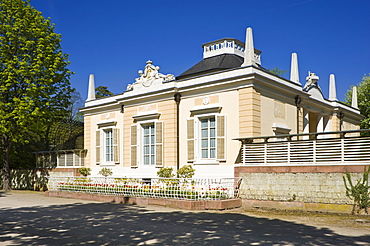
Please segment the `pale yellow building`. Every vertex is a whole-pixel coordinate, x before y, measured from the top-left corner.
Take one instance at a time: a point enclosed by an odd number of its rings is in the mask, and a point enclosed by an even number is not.
[[[237,138],[316,132],[324,132],[359,129],[359,124],[362,117],[356,107],[342,104],[336,99],[334,75],[330,77],[330,99],[325,99],[318,84],[319,77],[310,71],[304,85],[299,82],[297,55],[293,53],[289,80],[270,73],[261,64],[261,51],[255,49],[253,44],[252,29],[248,28],[245,44],[235,39],[223,39],[204,44],[203,60],[177,77],[159,73],[159,67],[148,61],[133,84],[128,85],[125,93],[101,99],[95,99],[94,78],[90,75],[89,96],[82,111],[84,115],[84,148],[87,150],[84,165],[92,169],[92,176],[96,176],[103,167],[111,168],[115,177],[155,177],[160,167],[171,167],[175,169],[190,164],[196,170],[195,177],[234,177],[234,167],[240,163],[240,144]]]

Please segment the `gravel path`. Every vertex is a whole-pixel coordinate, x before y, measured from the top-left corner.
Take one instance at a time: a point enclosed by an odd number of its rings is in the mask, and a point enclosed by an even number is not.
[[[360,219],[366,221],[370,220],[370,216],[334,215],[315,213],[299,213],[258,210],[244,211],[240,209],[224,211],[188,211],[157,206],[150,206],[144,207],[51,197],[45,197],[41,192],[19,191],[13,191],[9,193],[0,193],[0,245],[370,245],[370,223],[361,223],[354,221]]]

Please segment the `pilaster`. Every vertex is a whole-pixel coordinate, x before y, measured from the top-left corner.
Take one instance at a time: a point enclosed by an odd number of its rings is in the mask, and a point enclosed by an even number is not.
[[[239,137],[256,137],[261,135],[261,98],[260,94],[254,88],[250,87],[248,88],[244,88],[239,90]]]

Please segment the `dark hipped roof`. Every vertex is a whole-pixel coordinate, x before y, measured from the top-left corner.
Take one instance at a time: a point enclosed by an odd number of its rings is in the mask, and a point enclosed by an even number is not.
[[[204,59],[195,65],[178,76],[177,79],[182,79],[196,76],[223,70],[239,67],[241,66],[244,60],[244,58],[234,54],[222,54],[220,55],[219,55],[207,58]]]

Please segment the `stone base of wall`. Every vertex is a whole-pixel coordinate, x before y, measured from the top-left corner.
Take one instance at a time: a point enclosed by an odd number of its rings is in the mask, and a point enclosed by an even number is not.
[[[353,202],[346,196],[346,191],[342,176],[347,172],[351,173],[353,184],[363,177],[364,165],[348,166],[350,165],[324,166],[313,166],[254,166],[249,167],[245,166],[235,168],[236,177],[242,178],[239,194],[240,198],[248,200],[271,201],[279,201],[282,205],[285,202],[290,202],[289,204],[313,204],[338,204],[349,205]]]
[[[167,199],[152,198],[134,197],[127,197],[107,195],[94,194],[86,193],[70,192],[62,191],[46,191],[45,194],[46,196],[59,197],[96,201],[107,202],[119,203],[133,205],[157,205],[175,208],[190,210],[222,210],[236,208],[241,207],[242,203],[241,199],[214,200],[194,201],[183,200]]]
[[[60,168],[54,168],[49,170],[50,176],[53,177],[71,177],[80,176],[79,171],[78,173],[78,168],[62,167],[58,167]]]
[[[286,210],[302,211],[309,212],[320,212],[339,213],[343,213],[350,214],[352,211],[352,205],[340,204],[334,204],[314,203],[292,202],[274,201],[270,201],[252,200],[242,199],[242,207],[247,210],[249,209],[256,208]]]
[[[49,169],[41,168],[37,169],[14,169],[10,170],[11,184],[11,188],[15,190],[28,190],[45,191],[47,190],[47,186],[49,175]],[[2,187],[2,183],[3,179],[1,171],[0,172],[0,188]]]

